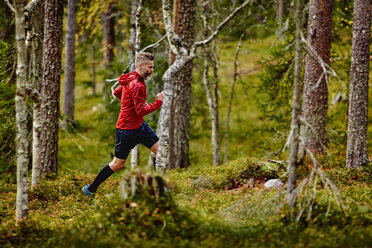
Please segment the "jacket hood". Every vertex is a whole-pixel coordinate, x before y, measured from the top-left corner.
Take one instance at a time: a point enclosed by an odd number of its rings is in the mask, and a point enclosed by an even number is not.
[[[134,80],[138,80],[143,81],[142,77],[134,70],[131,72],[120,76],[118,82],[119,80],[120,85],[124,86],[128,84],[130,82]]]

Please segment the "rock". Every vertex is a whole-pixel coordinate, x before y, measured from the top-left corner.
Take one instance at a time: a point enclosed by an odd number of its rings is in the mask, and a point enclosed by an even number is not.
[[[263,185],[267,188],[279,188],[283,186],[283,182],[279,179],[273,179],[269,180]]]

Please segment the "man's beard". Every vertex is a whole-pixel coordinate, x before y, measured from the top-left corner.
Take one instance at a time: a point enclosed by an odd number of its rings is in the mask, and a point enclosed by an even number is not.
[[[145,74],[144,77],[145,80],[150,80],[152,76],[152,73],[148,73],[150,74]]]

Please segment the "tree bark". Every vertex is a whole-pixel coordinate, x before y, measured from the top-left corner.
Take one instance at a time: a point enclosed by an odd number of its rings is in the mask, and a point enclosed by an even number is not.
[[[188,52],[178,35],[174,31],[169,11],[170,11],[169,0],[162,0],[163,20],[164,20],[168,42],[172,50],[176,55],[176,60],[166,71],[163,76],[164,88],[164,99],[160,114],[160,118],[158,127],[159,131],[159,146],[156,161],[156,168],[164,173],[168,165],[169,139],[169,130],[170,108],[172,102],[174,85],[174,80],[178,75],[179,72],[185,64],[193,59],[197,55],[195,54],[197,47],[209,44],[218,34],[225,25],[241,10],[249,4],[252,0],[246,0],[218,25],[216,29],[207,39],[193,43]]]
[[[190,119],[191,81],[192,83],[192,61],[188,61],[182,68],[175,83],[174,92],[174,96],[171,109],[172,121],[171,125],[172,129],[170,131],[173,135],[173,146],[171,150],[173,154],[169,154],[173,160],[169,161],[170,168],[178,168],[176,167],[187,168],[189,165],[189,141]],[[179,2],[178,11],[179,9],[177,27],[175,28],[176,32],[182,40],[184,47],[189,50],[194,41],[194,28],[196,5],[196,0],[184,0]]]
[[[112,62],[114,57],[115,35],[114,31],[115,19],[113,15],[114,5],[114,3],[110,3],[107,10],[104,14],[104,65],[105,69],[109,69],[109,64]]]
[[[32,53],[32,87],[39,93],[41,92],[41,88],[43,76],[43,46],[44,10],[44,6],[45,5],[41,4],[36,7],[32,16],[33,28]],[[33,103],[33,133],[32,166],[32,187],[35,187],[38,183],[40,179],[40,139],[42,124],[42,117],[40,99],[36,99]]]
[[[289,210],[293,206],[296,200],[296,169],[298,156],[300,119],[301,107],[300,99],[301,93],[301,78],[302,58],[302,54],[301,35],[303,27],[303,0],[296,0],[296,39],[295,52],[294,85],[292,113],[290,136],[290,151],[288,169],[287,199],[289,206]]]
[[[354,11],[352,39],[352,51],[350,77],[349,109],[348,118],[347,164],[347,168],[359,168],[368,164],[368,148],[367,139],[368,117],[368,94],[369,72],[369,55],[370,45],[371,23],[371,0],[354,0]]]
[[[323,153],[326,146],[327,140],[326,130],[327,124],[328,96],[328,81],[327,74],[323,74],[323,70],[319,62],[315,60],[308,54],[305,61],[303,101],[302,111],[304,120],[314,128],[303,126],[301,133],[305,140],[304,146],[311,151],[319,153]],[[328,64],[330,60],[330,55],[332,32],[332,16],[333,0],[314,0],[309,2],[309,15],[307,27],[307,40],[310,45],[322,59],[326,63]]]
[[[65,62],[64,85],[63,112],[66,116],[66,123],[74,121],[74,104],[75,96],[74,98],[75,78],[75,45],[76,23],[76,12],[77,0],[67,0],[67,23],[66,27],[65,48]]]
[[[236,84],[238,73],[237,71],[238,67],[238,57],[242,41],[243,38],[245,34],[241,34],[243,35],[241,36],[236,50],[234,64],[234,71],[233,82],[231,88],[230,98],[229,100],[228,111],[226,121],[225,143],[224,156],[224,163],[228,162],[227,161],[228,147],[228,140],[230,117],[234,92],[235,82]]]
[[[130,38],[135,40],[130,40],[130,45],[131,49],[130,54],[132,54],[132,56],[130,60],[138,54],[141,44],[141,34],[140,19],[142,11],[143,5],[143,1],[141,0],[133,0],[132,3],[131,18],[131,22],[134,18],[134,29],[132,25],[131,31]],[[132,149],[131,154],[131,168],[133,169],[137,166],[139,165],[140,161],[139,162],[140,155],[139,144]],[[133,63],[131,67],[131,71],[135,69],[135,63]]]
[[[16,212],[16,221],[18,222],[23,220],[27,221],[28,213],[28,176],[27,178],[30,151],[27,136],[28,133],[27,126],[26,90],[27,72],[26,44],[25,43],[26,36],[25,29],[25,24],[24,1],[20,0],[14,0],[15,19],[15,23],[16,33],[15,31],[17,50],[17,71],[16,69],[17,84],[15,100],[16,108],[16,144],[17,166],[17,189]]]
[[[41,133],[40,155],[41,167],[41,175],[48,172],[57,173],[58,157],[58,140],[59,122],[58,124],[59,112],[60,84],[61,64],[62,40],[63,0],[48,0],[45,4],[43,56],[43,68],[44,72],[41,93],[41,110],[43,122]]]

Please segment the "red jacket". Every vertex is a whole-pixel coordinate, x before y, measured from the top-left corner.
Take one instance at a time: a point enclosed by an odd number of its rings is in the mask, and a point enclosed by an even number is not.
[[[116,126],[116,128],[129,130],[139,128],[144,120],[144,116],[156,110],[161,107],[162,101],[157,99],[152,104],[146,104],[145,101],[147,97],[146,91],[146,87],[143,78],[135,71],[120,76],[119,80],[120,86],[115,89],[114,94],[117,98],[121,99],[121,109]]]

